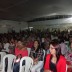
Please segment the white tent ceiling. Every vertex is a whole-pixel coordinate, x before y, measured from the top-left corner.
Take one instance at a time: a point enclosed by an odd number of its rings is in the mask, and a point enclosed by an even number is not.
[[[0,19],[9,20],[25,21],[27,21],[37,17],[44,17],[42,16],[46,17],[44,16],[57,15],[63,15],[67,14],[68,15],[72,15],[72,0],[0,0]]]

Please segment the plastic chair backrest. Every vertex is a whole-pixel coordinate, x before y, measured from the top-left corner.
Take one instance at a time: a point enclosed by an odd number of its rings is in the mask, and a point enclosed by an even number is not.
[[[20,62],[20,68],[19,72],[30,72],[31,69],[33,65],[33,59],[29,57],[25,56],[27,57],[23,57]]]
[[[43,50],[44,54],[43,57],[43,61],[45,57],[45,50]]]
[[[27,48],[28,52],[28,57],[30,54],[31,48]]]
[[[13,72],[13,62],[16,57],[17,56],[10,54],[8,54],[4,56],[3,61],[3,65],[2,72]]]
[[[4,52],[0,52],[0,65],[4,64],[3,63],[3,57],[7,54]]]

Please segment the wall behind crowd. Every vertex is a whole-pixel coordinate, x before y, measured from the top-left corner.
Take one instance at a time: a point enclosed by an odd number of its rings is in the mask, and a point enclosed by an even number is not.
[[[0,33],[7,33],[8,31],[11,32],[11,30],[16,30],[14,31],[19,32],[21,30],[23,30],[27,28],[28,26],[29,25],[25,22],[21,22],[8,20],[1,20],[0,23]]]
[[[49,29],[54,28],[58,28],[62,30],[65,29],[72,29],[72,18],[67,18],[63,19],[56,19],[52,20],[40,21],[33,22],[29,22],[29,26],[33,27],[37,29],[44,29],[51,28]]]
[[[19,32],[21,30],[29,29],[27,28],[29,27],[33,27],[35,29],[43,29],[41,30],[46,29],[54,29],[52,28],[57,29],[63,30],[67,29],[71,29],[72,31],[72,18],[70,19],[71,18],[66,18],[64,19],[58,19],[50,20],[42,21],[30,22],[26,23],[28,22],[18,21],[4,20],[0,20],[0,33],[7,33],[8,31],[11,32],[12,30],[16,30],[14,31]]]

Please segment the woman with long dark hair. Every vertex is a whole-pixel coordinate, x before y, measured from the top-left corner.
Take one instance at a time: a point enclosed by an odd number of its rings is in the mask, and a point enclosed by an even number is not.
[[[44,67],[44,72],[66,72],[66,61],[65,57],[61,54],[61,48],[59,44],[58,40],[55,39],[50,42],[50,46],[49,51],[50,49],[50,55],[49,53],[46,57],[46,59]]]
[[[31,48],[30,57],[33,59],[34,63],[33,68],[32,66],[31,72],[40,72],[37,70],[40,70],[43,66],[43,50],[40,46],[40,44],[38,40],[35,40],[34,43],[33,48]]]

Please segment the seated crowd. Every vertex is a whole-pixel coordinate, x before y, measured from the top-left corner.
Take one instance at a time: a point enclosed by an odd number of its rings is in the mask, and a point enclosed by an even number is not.
[[[48,30],[41,31],[39,30],[35,30],[31,31],[27,30],[25,31],[20,31],[20,33],[17,33],[14,31],[11,33],[0,34],[0,39],[1,37],[0,44],[0,49],[1,53],[2,51],[7,53],[8,54],[14,54],[16,56],[16,60],[15,58],[14,63],[13,72],[19,72],[20,62],[21,58],[27,56],[31,57],[32,58],[34,62],[33,66],[31,70],[31,72],[41,72],[39,71],[44,72],[66,72],[66,69],[67,61],[72,62],[72,36],[66,31],[59,32],[61,31],[58,30],[57,32],[56,30],[51,32]],[[29,55],[28,52],[27,48],[28,48],[30,48],[31,49]],[[44,53],[45,50],[45,55]],[[70,72],[72,71],[71,69]]]

